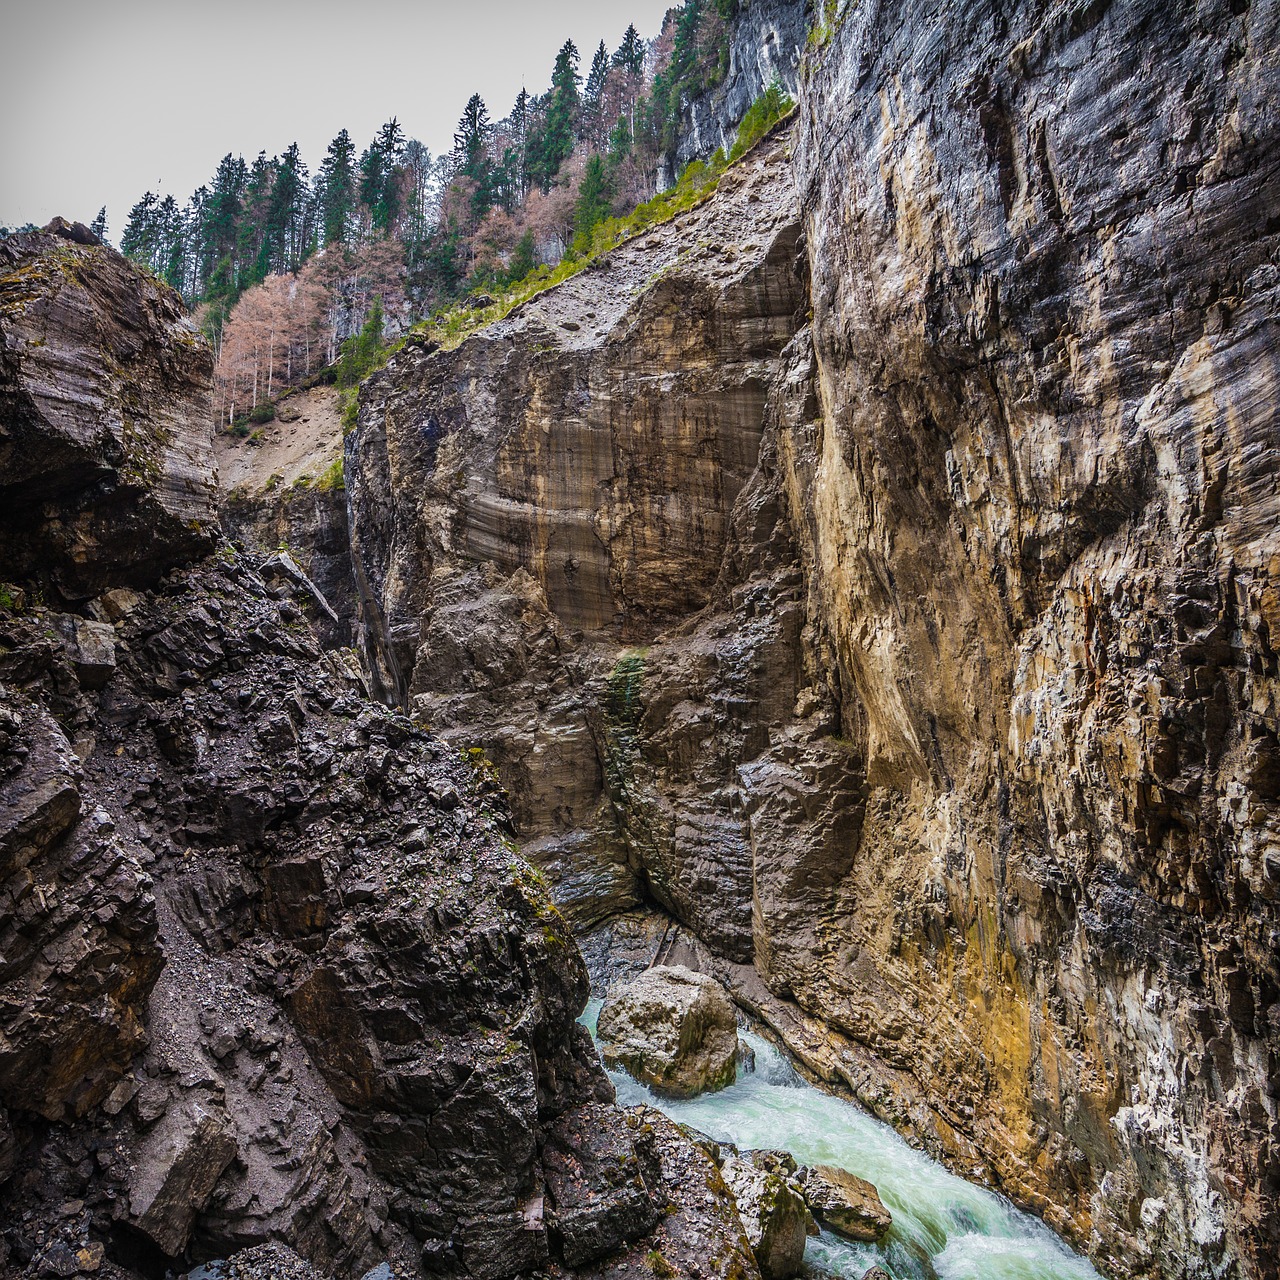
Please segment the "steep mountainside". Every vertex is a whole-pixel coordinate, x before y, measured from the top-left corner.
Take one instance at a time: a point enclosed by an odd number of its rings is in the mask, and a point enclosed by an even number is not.
[[[387,687],[460,743],[492,750],[525,841],[574,918],[587,923],[643,899],[657,903],[691,931],[696,951],[771,1018],[810,1064],[965,1170],[979,1170],[1076,1240],[1116,1276],[1275,1276],[1280,1251],[1280,786],[1275,617],[1280,562],[1276,387],[1280,15],[1274,5],[1152,3],[921,6],[851,5],[813,60],[793,138],[769,140],[706,206],[628,246],[450,353],[410,348],[367,386],[346,462],[366,633]]]
[[[0,537],[0,1272],[20,1277],[157,1278],[264,1240],[285,1241],[327,1275],[348,1279],[389,1260],[398,1276],[611,1275],[651,1274],[641,1260],[656,1248],[677,1259],[701,1252],[712,1276],[757,1277],[732,1200],[707,1197],[715,1166],[661,1117],[619,1110],[579,1015],[587,998],[587,971],[544,885],[505,837],[509,820],[492,779],[403,715],[369,702],[352,652],[319,648],[296,579],[222,544],[210,558],[191,560],[216,534],[207,500],[184,524],[166,517],[206,491],[171,492],[193,456],[207,460],[208,347],[182,322],[178,301],[103,247],[44,232],[4,242],[3,304],[5,429],[22,444],[43,518]],[[151,538],[108,539],[104,512]],[[42,324],[55,307],[74,321]]]

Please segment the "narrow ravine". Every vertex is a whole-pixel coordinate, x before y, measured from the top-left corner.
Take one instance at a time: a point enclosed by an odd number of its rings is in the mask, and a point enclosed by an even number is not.
[[[830,1276],[859,1280],[869,1268],[880,1265],[896,1280],[1101,1280],[1090,1262],[1070,1250],[1050,1229],[997,1194],[962,1179],[908,1144],[889,1127],[852,1104],[805,1083],[777,1047],[751,1031],[740,1030],[740,1039],[755,1052],[755,1070],[741,1071],[735,1085],[681,1103],[657,1096],[622,1071],[610,1071],[620,1105],[647,1104],[721,1142],[745,1149],[787,1149],[803,1164],[827,1163],[843,1167],[875,1184],[895,1223],[881,1245],[854,1244],[826,1232],[810,1240],[805,1256],[806,1274],[814,1280]],[[602,1000],[591,1000],[582,1019],[594,1033]]]

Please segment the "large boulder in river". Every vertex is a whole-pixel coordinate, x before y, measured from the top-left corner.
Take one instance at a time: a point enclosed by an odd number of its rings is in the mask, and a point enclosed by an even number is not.
[[[881,1200],[876,1187],[871,1183],[843,1169],[827,1164],[801,1170],[799,1177],[807,1203],[817,1220],[835,1233],[855,1241],[874,1242],[882,1238],[892,1224],[892,1216]]]
[[[811,1217],[800,1187],[795,1180],[796,1163],[787,1153],[767,1151],[748,1151],[739,1153],[726,1152],[722,1157],[721,1174],[734,1195],[743,1227],[763,1277],[767,1280],[786,1280],[797,1275],[802,1264]]]
[[[45,230],[0,240],[0,559],[11,577],[37,580],[45,593],[64,602],[84,601],[114,587],[150,585],[165,572],[211,550],[218,532],[210,383],[213,361],[209,345],[193,324],[179,295],[85,232],[56,218]]]
[[[735,1010],[726,992],[714,979],[681,966],[654,966],[606,999],[598,1021],[598,1034],[602,1056],[609,1067],[620,1066],[659,1094],[685,1099],[729,1085],[735,1078],[738,1045]]]

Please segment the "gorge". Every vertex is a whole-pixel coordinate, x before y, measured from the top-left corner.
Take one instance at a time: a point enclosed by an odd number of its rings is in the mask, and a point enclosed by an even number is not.
[[[796,105],[697,202],[463,338],[415,330],[362,385],[336,491],[280,488],[249,469],[234,503],[216,489],[207,350],[173,294],[67,223],[0,242],[0,893],[0,1265],[16,1275],[155,1277],[274,1240],[326,1275],[654,1275],[757,1275],[731,1196],[699,1142],[605,1075],[578,1018],[589,995],[656,959],[710,973],[811,1079],[852,1100],[942,1164],[1040,1218],[1108,1278],[1280,1276],[1280,457],[1277,304],[1280,299],[1280,6],[1259,0],[819,5],[795,83]],[[742,4],[735,69],[767,42],[794,49],[800,4]],[[744,108],[731,83],[710,103],[690,103],[685,160]]]

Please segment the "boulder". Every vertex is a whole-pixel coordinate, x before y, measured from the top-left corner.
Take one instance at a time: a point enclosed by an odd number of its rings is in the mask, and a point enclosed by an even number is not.
[[[892,1224],[892,1216],[880,1199],[876,1186],[843,1169],[827,1164],[801,1170],[799,1178],[807,1204],[819,1222],[837,1234],[859,1242],[875,1242],[882,1238]]]
[[[798,1274],[802,1262],[809,1230],[810,1214],[800,1187],[794,1178],[795,1162],[783,1153],[766,1152],[725,1153],[721,1165],[721,1173],[735,1197],[744,1230],[765,1280],[785,1280]]]
[[[187,1112],[169,1112],[163,1129],[155,1132],[150,1140],[150,1159],[137,1165],[129,1195],[135,1225],[166,1253],[174,1256],[185,1248],[197,1215],[204,1207],[219,1178],[237,1154],[237,1143],[224,1124],[213,1116],[200,1114],[195,1107]]]
[[[608,997],[599,1017],[598,1034],[603,1059],[610,1067],[621,1067],[658,1093],[674,1098],[688,1098],[727,1086],[735,1079],[738,1050],[735,1010],[727,994],[714,979],[681,966],[654,966]]]

